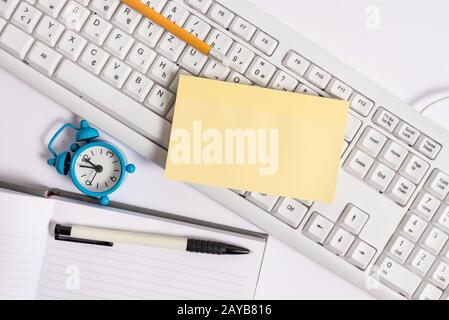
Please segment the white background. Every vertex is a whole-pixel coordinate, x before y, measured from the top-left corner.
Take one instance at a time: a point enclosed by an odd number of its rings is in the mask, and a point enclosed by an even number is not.
[[[293,28],[311,39],[410,104],[414,103],[427,93],[449,88],[449,43],[447,39],[449,2],[442,0],[413,1],[401,0],[390,1],[385,0],[251,0],[256,4],[280,19]],[[46,165],[48,154],[46,146],[52,132],[64,122],[77,120],[71,113],[0,69],[0,90],[1,94],[0,111],[0,179],[26,184],[50,186],[68,190],[75,190],[69,178],[60,176],[51,168]],[[276,239],[270,237],[256,298],[263,299],[313,299],[317,298],[362,299],[371,298],[367,294],[336,276],[329,271],[289,248]],[[152,163],[145,161],[129,149],[117,143],[125,152],[129,160],[137,165],[137,172],[129,177],[121,189],[113,195],[113,199],[139,205],[237,226],[255,229],[252,225],[184,184],[165,180],[161,169]],[[368,11],[379,10],[380,24],[378,29],[367,28]],[[432,115],[444,123],[449,120],[449,113],[433,111]]]

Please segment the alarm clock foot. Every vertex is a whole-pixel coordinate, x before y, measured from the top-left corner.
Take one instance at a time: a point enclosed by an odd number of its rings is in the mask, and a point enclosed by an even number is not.
[[[102,196],[101,198],[100,196],[100,201],[101,205],[106,206],[109,204],[110,200],[108,196]]]

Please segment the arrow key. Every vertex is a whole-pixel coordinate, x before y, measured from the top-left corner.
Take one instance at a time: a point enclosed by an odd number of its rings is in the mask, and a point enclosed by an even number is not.
[[[303,231],[307,237],[316,242],[320,244],[323,244],[332,229],[334,224],[330,221],[318,213],[314,212],[308,222]]]
[[[376,249],[359,239],[358,239],[350,249],[348,254],[348,258],[349,262],[358,268],[364,270],[366,269],[376,253]]]
[[[339,229],[334,230],[331,235],[326,242],[326,247],[337,255],[340,256],[344,256],[347,252],[354,241],[355,237],[351,234],[343,229],[339,228]]]
[[[351,204],[348,204],[343,212],[342,219],[343,226],[349,231],[357,236],[359,234],[369,218],[368,214]]]

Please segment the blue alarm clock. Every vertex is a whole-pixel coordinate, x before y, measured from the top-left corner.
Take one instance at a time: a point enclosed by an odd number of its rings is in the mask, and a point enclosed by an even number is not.
[[[123,153],[115,146],[107,142],[98,139],[100,135],[98,131],[94,128],[90,127],[87,121],[82,120],[79,128],[69,122],[59,129],[48,144],[48,150],[52,153],[53,157],[47,161],[48,165],[55,167],[58,173],[65,176],[69,173],[72,181],[79,191],[89,196],[99,199],[102,205],[109,205],[109,195],[115,191],[120,187],[124,180],[126,173],[133,173],[136,167],[132,164],[127,164]],[[67,128],[71,128],[76,131],[76,142],[70,145],[70,151],[65,151],[59,154],[55,152],[53,145],[58,136]],[[84,143],[81,147],[80,143]]]

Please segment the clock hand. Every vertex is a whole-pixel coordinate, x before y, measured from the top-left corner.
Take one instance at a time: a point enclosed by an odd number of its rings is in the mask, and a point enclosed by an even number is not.
[[[96,168],[100,166],[96,165],[90,161],[91,160],[87,158],[83,158],[83,161],[85,161],[90,164],[94,167]]]
[[[95,171],[95,173],[93,177],[90,181],[90,183],[89,181],[90,185],[92,185],[95,178],[98,172],[99,171]]]
[[[92,165],[92,167],[87,167],[86,165],[86,168],[91,168],[95,170],[97,172],[102,172],[103,168],[101,165],[96,165],[91,162],[88,158],[83,158],[83,161],[87,161],[86,162]],[[79,165],[81,166],[79,167],[85,167],[83,166]]]
[[[97,168],[93,166],[91,166],[79,165],[79,167],[83,168],[87,168],[92,169],[97,171]]]

